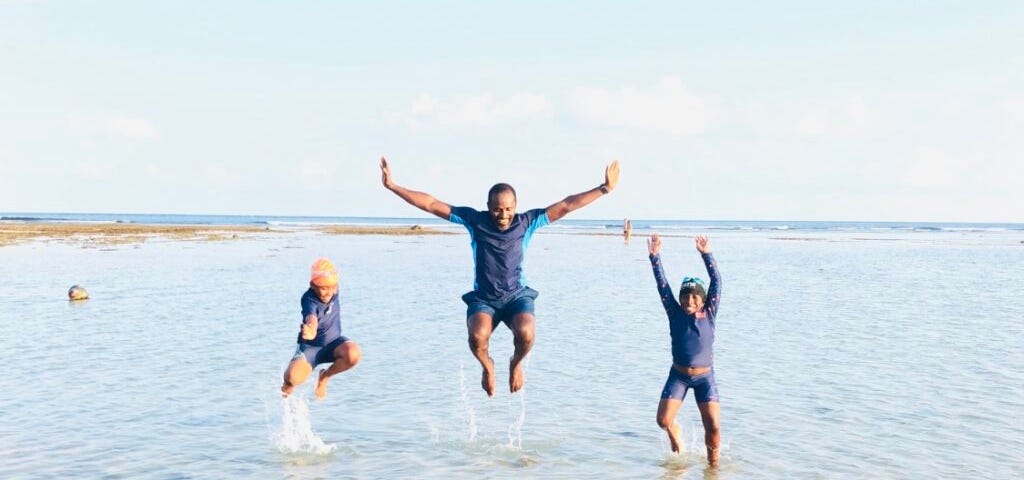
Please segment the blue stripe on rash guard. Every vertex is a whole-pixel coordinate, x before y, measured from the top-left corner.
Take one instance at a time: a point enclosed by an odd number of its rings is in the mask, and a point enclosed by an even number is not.
[[[474,273],[477,269],[477,244],[475,240],[474,231],[472,227],[468,221],[456,213],[456,208],[452,208],[449,218],[450,222],[463,225],[467,230],[470,236],[470,241],[474,266]],[[473,287],[474,291],[478,291],[478,281],[475,275]]]
[[[474,267],[474,272],[478,271],[477,270],[477,243],[474,238],[472,230],[470,229],[471,244],[471,248]],[[478,292],[479,288],[479,280],[477,275],[474,275],[473,290]]]
[[[528,227],[524,236],[522,244],[522,249],[524,253],[523,262],[520,267],[522,271],[519,282],[520,286],[526,286],[527,284],[525,270],[525,253],[527,250],[530,242],[535,231],[549,224],[550,222],[545,209],[544,213],[535,217]]]

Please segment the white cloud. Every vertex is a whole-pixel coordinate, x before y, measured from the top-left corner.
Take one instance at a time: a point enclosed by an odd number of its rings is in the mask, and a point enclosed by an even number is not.
[[[104,135],[134,140],[157,140],[160,136],[153,123],[143,117],[120,115],[111,115],[100,117],[93,117],[77,115],[69,115],[66,122],[70,129],[96,135]]]
[[[881,115],[868,108],[862,97],[854,96],[846,99],[842,104],[836,105],[815,107],[800,113],[793,128],[796,134],[811,136],[818,136],[822,135],[848,137],[862,134],[880,125]]]
[[[706,100],[688,91],[677,76],[667,76],[655,85],[645,89],[627,86],[615,91],[591,87],[578,87],[573,96],[573,102],[577,113],[587,120],[603,125],[627,127],[664,133],[676,136],[691,135],[703,132],[711,120],[712,114]]]
[[[159,138],[157,131],[151,122],[143,118],[137,117],[113,116],[106,119],[104,123],[104,128],[105,132],[111,135],[125,138],[141,140],[154,140]]]
[[[795,127],[796,133],[804,135],[822,135],[829,131],[830,125],[824,112],[816,111],[804,113],[797,121]]]
[[[235,170],[226,167],[220,164],[209,164],[204,166],[203,170],[205,180],[210,183],[216,186],[229,187],[239,186],[243,183],[242,178]]]
[[[1024,153],[1024,142],[1009,140],[984,144],[972,149],[949,151],[933,147],[918,148],[913,159],[906,167],[903,178],[905,185],[922,189],[969,189],[981,195],[996,196],[1002,195],[1010,203],[1010,198],[1019,199],[1024,191],[1020,186],[1024,177],[1024,164],[1018,160]],[[1020,204],[1017,199],[1011,203]]]
[[[863,128],[868,126],[868,122],[872,119],[872,114],[867,108],[864,101],[860,96],[848,98],[845,107],[845,111],[852,127],[857,128]]]
[[[948,134],[948,138],[959,138],[966,132],[970,132],[971,140],[967,145],[956,146],[955,142],[948,146],[919,148],[912,163],[906,171],[906,179],[909,185],[924,188],[970,188],[980,196],[1005,199],[998,203],[1019,205],[1024,191],[1021,187],[1024,182],[1024,163],[1019,159],[1024,158],[1024,98],[1011,97],[995,104],[993,109],[986,109],[960,119],[960,128],[966,129],[973,125],[983,125],[969,130],[954,131]],[[987,123],[990,119],[997,119],[991,125]]]
[[[1016,137],[1024,132],[1024,97],[1014,97],[1005,99],[999,104],[999,108],[1004,115],[1006,132],[1007,133]]]
[[[452,101],[444,101],[424,93],[415,100],[408,110],[399,112],[387,112],[381,116],[386,123],[404,125],[413,128],[429,125],[435,125],[461,127],[491,127],[501,124],[521,121],[548,113],[552,110],[552,105],[544,96],[528,93],[516,93],[502,100],[488,94],[467,97]]]
[[[143,170],[149,178],[157,180],[164,183],[173,182],[178,179],[175,173],[164,168],[156,162],[150,161],[146,161],[143,165]]]
[[[987,179],[986,187],[997,188],[1007,192],[1011,192],[1015,199],[1016,205],[1020,205],[1019,199],[1024,198],[1024,188],[1020,188],[1024,181],[1024,125],[1024,97],[1015,97],[1006,99],[997,106],[1003,114],[1003,121],[993,142],[989,145],[982,147],[983,151],[979,153],[973,163],[980,174]]]
[[[916,190],[953,192],[970,191],[979,199],[986,199],[989,208],[983,208],[977,200],[978,210],[988,215],[1009,205],[1019,205],[1024,194],[1021,187],[1024,176],[1024,140],[1024,98],[1009,98],[995,104],[994,109],[988,107],[962,115],[952,127],[932,133],[933,143],[916,149],[902,171],[902,185]]]
[[[77,172],[79,178],[90,180],[94,180],[103,181],[113,179],[113,166],[109,164],[102,164],[90,161],[78,161],[75,165],[75,169]]]
[[[431,96],[423,94],[415,101],[410,110],[411,116],[424,116],[429,115],[433,112],[441,108],[439,101]]]
[[[13,163],[14,156],[13,149],[2,143],[0,143],[0,168],[6,169],[5,167],[8,162]]]
[[[310,189],[317,192],[324,191],[336,187],[334,180],[336,169],[332,163],[310,159],[306,159],[301,164],[296,174],[300,183],[304,189]]]
[[[903,178],[904,184],[913,187],[929,189],[954,188],[963,178],[963,163],[942,150],[934,147],[921,147],[915,152],[914,157],[909,163],[904,171]]]

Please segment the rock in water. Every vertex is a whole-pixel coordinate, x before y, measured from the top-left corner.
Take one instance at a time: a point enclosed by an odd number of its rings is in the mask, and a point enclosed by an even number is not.
[[[84,300],[89,298],[88,292],[82,287],[78,285],[73,285],[68,291],[69,300],[75,301],[76,300]]]

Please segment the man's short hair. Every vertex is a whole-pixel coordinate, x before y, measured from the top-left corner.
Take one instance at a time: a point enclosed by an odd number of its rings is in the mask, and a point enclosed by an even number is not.
[[[514,198],[517,198],[515,190],[512,186],[506,183],[497,183],[490,188],[487,199],[489,203],[495,196],[499,194],[507,191],[512,193]]]

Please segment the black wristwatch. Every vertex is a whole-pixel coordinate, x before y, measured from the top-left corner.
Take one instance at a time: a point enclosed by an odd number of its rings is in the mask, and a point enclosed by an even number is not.
[[[599,186],[599,190],[603,193],[601,194],[607,194],[609,193],[609,189],[607,188],[606,184],[602,184]]]

